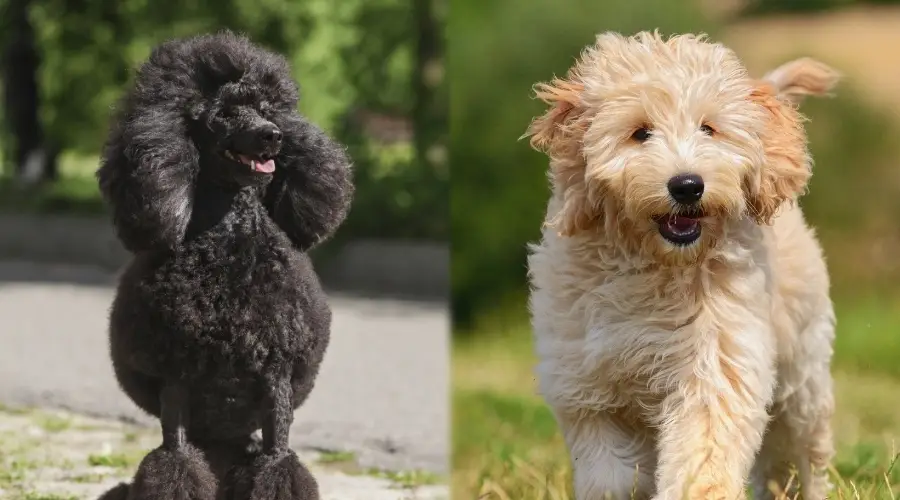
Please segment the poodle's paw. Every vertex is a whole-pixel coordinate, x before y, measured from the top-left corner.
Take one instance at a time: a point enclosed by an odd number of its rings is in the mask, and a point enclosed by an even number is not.
[[[112,488],[96,499],[98,500],[127,500],[129,492],[129,484],[123,482]]]
[[[248,466],[232,471],[230,493],[225,497],[232,500],[319,500],[318,486],[313,476],[292,450],[276,455],[260,454]]]
[[[202,452],[194,446],[187,444],[179,452],[160,447],[152,451],[142,460],[130,489],[128,500],[215,500],[218,485],[216,478]]]

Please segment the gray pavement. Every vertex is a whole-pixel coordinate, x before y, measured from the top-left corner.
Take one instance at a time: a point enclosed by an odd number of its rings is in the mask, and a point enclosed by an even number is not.
[[[449,417],[449,323],[446,305],[334,295],[332,299],[334,319],[331,343],[317,385],[306,404],[297,411],[292,433],[292,443],[296,448],[353,451],[361,466],[398,470],[421,469],[439,473],[447,472]],[[0,261],[0,404],[61,408],[80,413],[152,425],[156,422],[136,408],[118,388],[108,359],[106,329],[107,312],[112,299],[114,275],[94,268]]]

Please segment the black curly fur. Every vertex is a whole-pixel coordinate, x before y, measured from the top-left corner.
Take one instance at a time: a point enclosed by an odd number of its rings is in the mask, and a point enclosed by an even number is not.
[[[345,218],[353,194],[349,161],[343,148],[297,113],[298,90],[284,58],[255,46],[245,38],[228,32],[169,42],[157,47],[138,73],[133,90],[124,99],[111,131],[97,176],[120,240],[136,256],[122,275],[111,312],[110,349],[116,376],[123,390],[139,407],[158,417],[165,413],[184,427],[189,444],[177,445],[170,438],[143,463],[128,498],[210,498],[208,473],[200,461],[225,462],[214,475],[242,477],[241,485],[259,483],[246,477],[258,473],[287,483],[266,488],[259,498],[318,498],[307,471],[284,462],[291,414],[309,395],[328,343],[331,312],[306,252],[331,235]],[[175,386],[187,391],[183,405],[172,399],[163,413],[161,391]],[[234,159],[239,153],[263,161],[274,158],[274,174],[255,169],[257,165]],[[253,453],[251,433],[263,427],[264,450]],[[172,487],[177,496],[158,494],[151,485],[183,481]],[[260,467],[277,459],[281,466]]]

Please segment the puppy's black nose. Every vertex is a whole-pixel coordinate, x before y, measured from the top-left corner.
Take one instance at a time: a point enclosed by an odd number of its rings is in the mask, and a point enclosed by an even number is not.
[[[673,199],[677,202],[683,204],[690,204],[695,203],[700,200],[704,191],[704,184],[703,180],[699,175],[693,174],[683,174],[672,177],[667,184],[668,190]]]
[[[259,132],[259,136],[260,138],[266,146],[275,146],[280,145],[282,138],[282,132],[276,127],[274,125],[263,127]]]

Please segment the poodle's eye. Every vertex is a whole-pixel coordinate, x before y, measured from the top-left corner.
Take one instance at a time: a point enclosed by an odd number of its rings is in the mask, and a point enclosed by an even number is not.
[[[702,126],[701,124],[700,130],[704,133],[709,136],[713,136],[716,132],[711,126],[707,124],[703,124]]]
[[[649,139],[651,135],[651,131],[649,127],[643,126],[634,131],[631,136],[632,139],[641,143],[645,142]]]

